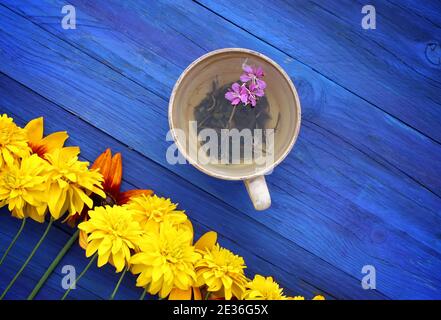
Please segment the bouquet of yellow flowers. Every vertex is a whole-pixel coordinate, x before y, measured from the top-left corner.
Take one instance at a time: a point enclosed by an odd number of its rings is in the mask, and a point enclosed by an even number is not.
[[[68,137],[67,132],[57,132],[44,137],[43,118],[34,119],[23,128],[18,127],[11,118],[4,114],[0,118],[0,207],[7,206],[13,217],[23,220],[20,228],[0,260],[1,264],[19,237],[28,218],[41,223],[49,220],[45,231],[22,266],[0,296],[1,301],[31,260],[48,233],[54,221],[61,219],[77,230],[69,240],[30,294],[28,299],[33,299],[50,274],[73,243],[79,238],[79,243],[90,262],[77,278],[76,284],[96,260],[98,268],[110,263],[121,276],[109,298],[114,299],[124,275],[131,273],[137,276],[136,285],[144,289],[140,299],[144,299],[146,293],[173,300],[180,299],[201,299],[300,300],[304,297],[287,297],[273,278],[256,275],[250,280],[245,273],[246,266],[243,258],[220,246],[215,232],[209,231],[195,242],[192,224],[185,212],[169,199],[157,196],[149,189],[121,191],[122,171],[122,158],[120,153],[113,155],[109,149],[102,153],[90,167],[88,162],[79,160],[80,147],[63,146]],[[68,296],[71,289],[67,289],[62,299]],[[319,295],[313,299],[325,299]]]

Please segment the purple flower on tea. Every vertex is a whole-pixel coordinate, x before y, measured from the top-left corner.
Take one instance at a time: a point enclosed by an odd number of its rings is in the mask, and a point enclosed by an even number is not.
[[[258,86],[262,90],[266,88],[266,83],[261,79],[264,77],[264,73],[263,69],[259,66],[260,67],[253,67],[245,64],[244,63],[243,68],[244,73],[240,76],[240,80],[245,83],[250,82],[254,85]]]
[[[257,101],[258,97],[260,97],[264,96],[264,90],[255,84],[251,83],[249,86],[248,91],[248,102],[244,104],[247,105],[249,102],[253,108],[254,106],[255,108]]]
[[[233,106],[237,106],[241,102],[245,105],[252,104],[250,105],[255,108],[258,98],[264,96],[264,90],[266,87],[266,83],[262,79],[264,76],[264,70],[260,67],[253,67],[245,64],[244,63],[242,67],[244,72],[240,77],[242,84],[234,83],[225,95],[225,98],[229,100]]]
[[[232,105],[236,106],[237,105],[241,102],[245,104],[245,105],[248,104],[248,99],[249,91],[244,84],[242,86],[237,83],[234,83],[227,93],[225,93],[225,98],[229,100],[230,101]]]
[[[245,105],[251,104],[252,107],[255,107],[257,103],[257,98],[254,94],[250,94],[248,97],[248,100],[246,104]]]
[[[249,85],[249,90],[250,94],[252,94],[258,97],[263,97],[265,93],[264,92],[264,88],[261,87],[253,83]]]

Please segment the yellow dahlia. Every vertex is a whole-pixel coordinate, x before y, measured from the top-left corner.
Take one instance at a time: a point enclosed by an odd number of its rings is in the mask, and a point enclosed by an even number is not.
[[[201,290],[195,283],[191,290],[182,290],[176,287],[172,289],[168,298],[170,300],[202,300]],[[205,249],[207,247],[212,247],[216,243],[217,239],[217,233],[213,231],[209,231],[202,236],[200,238],[195,244],[195,248],[198,252]]]
[[[279,285],[274,281],[272,277],[268,277],[266,278],[260,275],[255,275],[254,279],[246,285],[246,290],[242,298],[244,300],[285,300],[286,296],[283,293],[283,289],[279,287]]]
[[[36,155],[31,156],[23,159],[21,163],[17,163],[10,167],[4,168],[0,173],[0,207],[7,205],[12,215],[18,218],[30,217],[35,220],[40,222],[44,222],[44,216],[47,206],[47,182],[50,171],[50,166],[43,160]]]
[[[108,262],[115,266],[117,272],[122,271],[128,264],[130,260],[132,251],[136,250],[141,240],[142,231],[138,223],[133,220],[131,212],[127,208],[120,206],[107,206],[103,207],[97,207],[93,210],[89,211],[89,220],[78,225],[79,229],[85,231],[88,235],[87,239],[86,256],[89,257],[93,255],[97,252],[98,256],[98,268],[104,265]]]
[[[63,147],[64,143],[67,139],[68,135],[66,131],[62,131],[53,133],[43,138],[44,128],[43,121],[43,117],[39,117],[30,121],[25,127],[24,129],[26,132],[28,140],[28,144],[33,154],[36,154],[43,158],[46,153],[52,152],[56,149],[59,149]]]
[[[176,210],[177,204],[172,203],[170,199],[159,197],[155,195],[139,195],[141,196],[132,197],[126,206],[134,213],[134,219],[139,222],[142,228],[147,231],[157,231],[161,223],[165,221],[175,226],[180,225],[192,226],[190,225],[186,214],[180,210]]]
[[[29,156],[30,152],[30,148],[28,147],[27,140],[26,132],[15,124],[12,119],[5,114],[0,116],[0,169],[6,166],[12,166],[16,160]]]
[[[208,233],[205,237],[200,239],[196,245],[198,251],[202,254],[202,258],[196,263],[196,268],[197,280],[196,285],[201,286],[206,285],[208,291],[225,297],[226,300],[230,300],[233,296],[240,299],[244,293],[247,281],[244,271],[246,267],[243,258],[234,254],[227,249],[220,247],[219,244],[215,244],[216,238],[215,233]]]
[[[192,234],[188,229],[184,228],[177,229],[171,224],[166,222],[161,224],[157,232],[146,233],[140,245],[141,252],[134,255],[131,260],[132,268],[132,272],[139,275],[137,279],[137,286],[142,287],[146,287],[148,292],[152,294],[158,294],[162,298],[167,297],[174,288],[185,291],[190,293],[196,279],[194,264],[200,257],[192,245]]]
[[[318,295],[314,296],[312,300],[325,300],[325,297],[321,295]]]
[[[91,209],[93,205],[93,200],[88,196],[93,193],[105,198],[105,194],[102,189],[103,176],[96,170],[89,170],[88,166],[88,162],[78,161],[78,155],[80,151],[78,147],[65,147],[46,154],[45,157],[52,166],[50,181],[48,205],[51,215],[56,219],[60,218],[68,210],[69,216],[82,211],[85,203]]]

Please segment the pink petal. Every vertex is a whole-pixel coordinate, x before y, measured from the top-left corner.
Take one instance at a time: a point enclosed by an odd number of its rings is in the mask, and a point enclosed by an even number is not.
[[[251,74],[249,73],[253,73],[253,68],[251,66],[244,64],[243,67],[243,71],[246,71],[244,72]]]
[[[248,95],[246,92],[245,94],[241,94],[240,96],[240,100],[244,103],[245,103],[245,105],[248,100]]]
[[[241,86],[237,83],[233,83],[232,88],[232,89],[234,92],[239,93],[240,87]]]
[[[262,80],[258,79],[257,82],[258,85],[261,90],[262,88],[262,90],[266,88],[266,82]]]
[[[255,92],[255,95],[259,97],[263,97],[264,95],[264,90],[263,90],[259,88],[259,90],[258,88]]]
[[[240,103],[241,101],[239,97],[235,97],[237,98],[234,98],[231,102],[232,105],[236,105]]]
[[[251,80],[251,77],[247,74],[243,74],[240,76],[240,80],[245,83]]]
[[[264,74],[263,70],[260,66],[256,68],[255,72],[254,72],[257,77],[260,78],[264,76]]]
[[[235,98],[236,95],[233,93],[235,92],[229,91],[225,93],[225,98],[231,101]]]

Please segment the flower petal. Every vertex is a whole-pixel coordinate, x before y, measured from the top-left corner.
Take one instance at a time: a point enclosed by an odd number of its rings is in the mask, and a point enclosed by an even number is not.
[[[233,105],[238,105],[241,101],[241,99],[240,98],[236,98],[232,100],[231,103]]]
[[[243,65],[243,71],[247,73],[253,73],[253,69],[250,65],[244,64]]]
[[[251,77],[247,74],[243,74],[240,76],[240,80],[245,83],[251,80]]]
[[[144,189],[133,189],[135,190],[131,190],[123,192],[118,195],[118,200],[117,198],[118,205],[122,205],[127,203],[131,198],[136,197],[142,195],[148,196],[153,194],[153,192],[152,190]]]
[[[207,249],[209,250],[216,244],[217,240],[217,233],[213,231],[209,231],[200,237],[198,241],[195,244],[195,248],[199,250],[203,251]]]
[[[43,117],[39,117],[28,122],[28,123],[24,128],[27,132],[27,134],[29,141],[33,143],[37,142],[41,140],[43,136]]]
[[[113,195],[117,195],[119,192],[121,184],[122,176],[122,160],[121,153],[118,153],[112,158],[110,171],[110,175],[108,183],[109,192]]]
[[[51,152],[55,149],[60,148],[62,148],[64,144],[68,137],[68,135],[66,131],[59,131],[61,132],[56,132],[49,135],[42,139],[39,144],[41,144],[45,146],[47,152]]]
[[[231,88],[232,88],[233,91],[237,93],[239,93],[241,86],[237,83],[233,83]]]
[[[225,93],[225,98],[231,101],[236,97],[236,94],[234,93],[235,92],[229,91]]]
[[[192,292],[192,288],[190,288],[187,290],[182,290],[178,288],[173,288],[170,293],[169,298],[169,300],[191,300]]]

